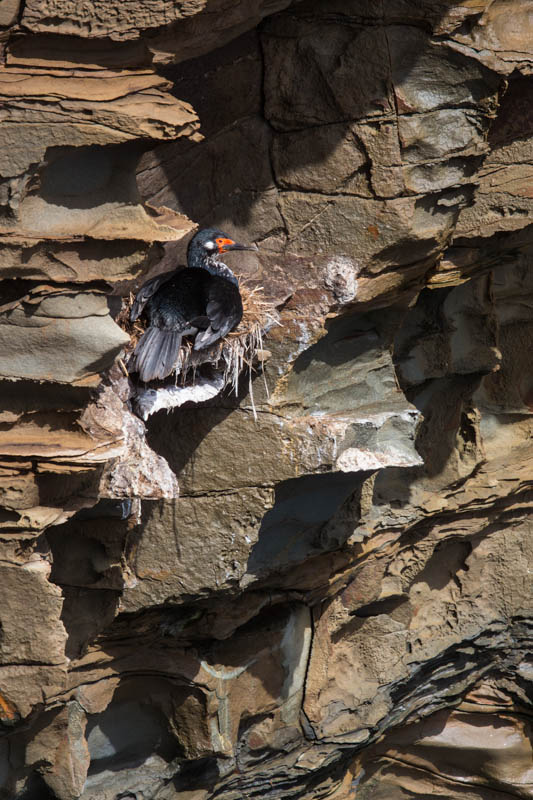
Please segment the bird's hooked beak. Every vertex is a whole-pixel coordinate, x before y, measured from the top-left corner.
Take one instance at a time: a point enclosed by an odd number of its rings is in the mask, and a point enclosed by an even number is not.
[[[228,238],[226,239],[217,239],[216,242],[218,246],[219,252],[221,254],[228,251],[235,250],[239,250],[258,251],[258,247],[254,244],[250,245],[247,245],[239,243]]]

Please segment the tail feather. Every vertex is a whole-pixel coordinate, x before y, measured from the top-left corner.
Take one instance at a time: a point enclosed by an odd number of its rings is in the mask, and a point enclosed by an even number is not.
[[[151,327],[141,336],[133,354],[133,366],[131,371],[137,371],[141,380],[146,382],[156,379],[162,379],[166,377],[172,372],[177,360],[183,334],[175,331],[168,331],[155,327]]]

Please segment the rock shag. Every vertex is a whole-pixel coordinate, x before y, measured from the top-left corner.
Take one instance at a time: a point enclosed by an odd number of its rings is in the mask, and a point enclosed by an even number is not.
[[[237,279],[231,270],[219,260],[224,253],[234,250],[257,250],[256,245],[245,245],[235,242],[219,229],[203,229],[192,238],[187,251],[187,267],[157,277],[147,282],[139,291],[131,308],[130,321],[134,321],[144,312],[150,325],[140,339],[132,355],[129,371],[138,373],[141,380],[146,382],[156,379],[162,379],[171,374],[175,367],[183,336],[194,336],[194,350],[205,349],[222,338],[239,324],[244,312]]]

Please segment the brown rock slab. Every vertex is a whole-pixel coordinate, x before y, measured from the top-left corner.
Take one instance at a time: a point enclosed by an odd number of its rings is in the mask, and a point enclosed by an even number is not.
[[[128,339],[108,315],[106,298],[89,293],[85,295],[62,296],[52,301],[56,316],[49,316],[45,307],[38,307],[31,315],[20,309],[15,309],[3,315],[0,325],[0,348],[4,354],[4,359],[0,363],[0,374],[5,377],[70,383],[90,380],[96,386],[99,381],[99,373],[110,366]]]
[[[85,783],[90,762],[90,757],[85,737],[86,717],[83,711],[77,703],[71,702],[58,713],[52,712],[45,724],[28,744],[26,751],[27,762],[31,765],[35,764],[39,773],[43,776],[46,784],[60,800],[70,800],[79,797]]]
[[[502,74],[510,74],[515,68],[527,74],[531,71],[531,58],[529,45],[531,33],[531,21],[527,0],[514,0],[511,5],[502,0],[497,0],[493,3],[481,2],[472,3],[472,8],[461,9],[460,17],[457,12],[445,15],[439,27],[441,32],[449,35],[449,46],[471,58],[476,58],[490,68]],[[457,21],[462,18],[467,23],[465,30]]]
[[[25,26],[34,31],[51,31],[87,37],[110,37],[114,39],[135,38],[139,36],[139,30],[159,27],[199,12],[206,6],[206,0],[188,0],[176,4],[163,0],[158,0],[144,8],[139,8],[135,0],[116,1],[108,4],[100,0],[96,0],[89,6],[80,6],[71,0],[62,0],[58,3],[53,0],[31,0],[25,7],[23,20]]]
[[[198,121],[192,108],[168,95],[169,83],[148,70],[133,72],[94,71],[75,73],[56,70],[43,75],[39,70],[12,68],[4,68],[0,74],[0,96],[4,104],[5,118],[2,123],[4,139],[3,159],[0,157],[0,174],[7,176],[20,175],[30,164],[41,161],[49,142],[55,146],[109,144],[145,137],[156,138],[173,138],[180,135],[191,135],[197,130]],[[91,124],[84,123],[83,116],[91,112]],[[61,100],[60,119],[57,119],[57,100]],[[95,92],[98,99],[97,106],[90,108]]]
[[[89,239],[65,244],[50,242],[43,242],[17,246],[5,244],[0,248],[0,275],[6,279],[20,278],[29,280],[77,283],[83,284],[88,281],[104,281],[110,285],[136,278],[148,270],[154,257],[151,245],[135,241],[101,241]]]
[[[342,124],[275,135],[273,141],[272,157],[276,181],[279,188],[313,191],[331,194],[339,192],[370,197],[365,168],[367,163],[365,151],[358,141],[356,128]]]
[[[2,616],[2,641],[0,647],[0,657],[2,665],[10,665],[16,662],[21,664],[42,663],[43,665],[65,667],[64,651],[65,631],[59,619],[62,604],[60,591],[46,580],[45,576],[30,563],[25,565],[3,565],[1,569],[4,592],[4,600]],[[37,618],[41,622],[35,625]],[[55,624],[49,625],[53,619]]]
[[[148,604],[156,604],[193,595],[204,595],[210,591],[226,589],[236,585],[245,572],[250,550],[257,538],[257,530],[265,510],[272,504],[273,492],[269,489],[252,488],[217,497],[189,498],[181,496],[178,507],[171,503],[156,505],[150,509],[141,537],[132,553],[131,568],[137,581],[125,591],[121,604],[124,610],[132,611]],[[168,536],[169,530],[176,532]]]
[[[385,33],[379,28],[360,28],[338,25],[325,15],[314,20],[298,20],[298,12],[285,17],[274,18],[266,25],[263,34],[265,58],[269,66],[265,84],[265,110],[267,118],[277,130],[291,130],[356,119],[367,116],[384,115],[393,111],[393,101],[389,93],[390,68],[386,52]],[[305,71],[301,72],[297,85],[290,77],[305,62]]]

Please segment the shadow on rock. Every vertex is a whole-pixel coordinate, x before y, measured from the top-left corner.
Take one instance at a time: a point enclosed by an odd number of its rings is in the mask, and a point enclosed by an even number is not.
[[[258,535],[258,540],[251,551],[246,572],[257,577],[271,577],[273,572],[281,572],[325,551],[340,547],[344,542],[339,540],[338,529],[332,526],[331,537],[327,536],[326,525],[368,475],[367,473],[343,473],[338,472],[321,475],[311,475],[281,482],[276,486],[274,506],[264,516]],[[352,530],[346,530],[347,539]]]

